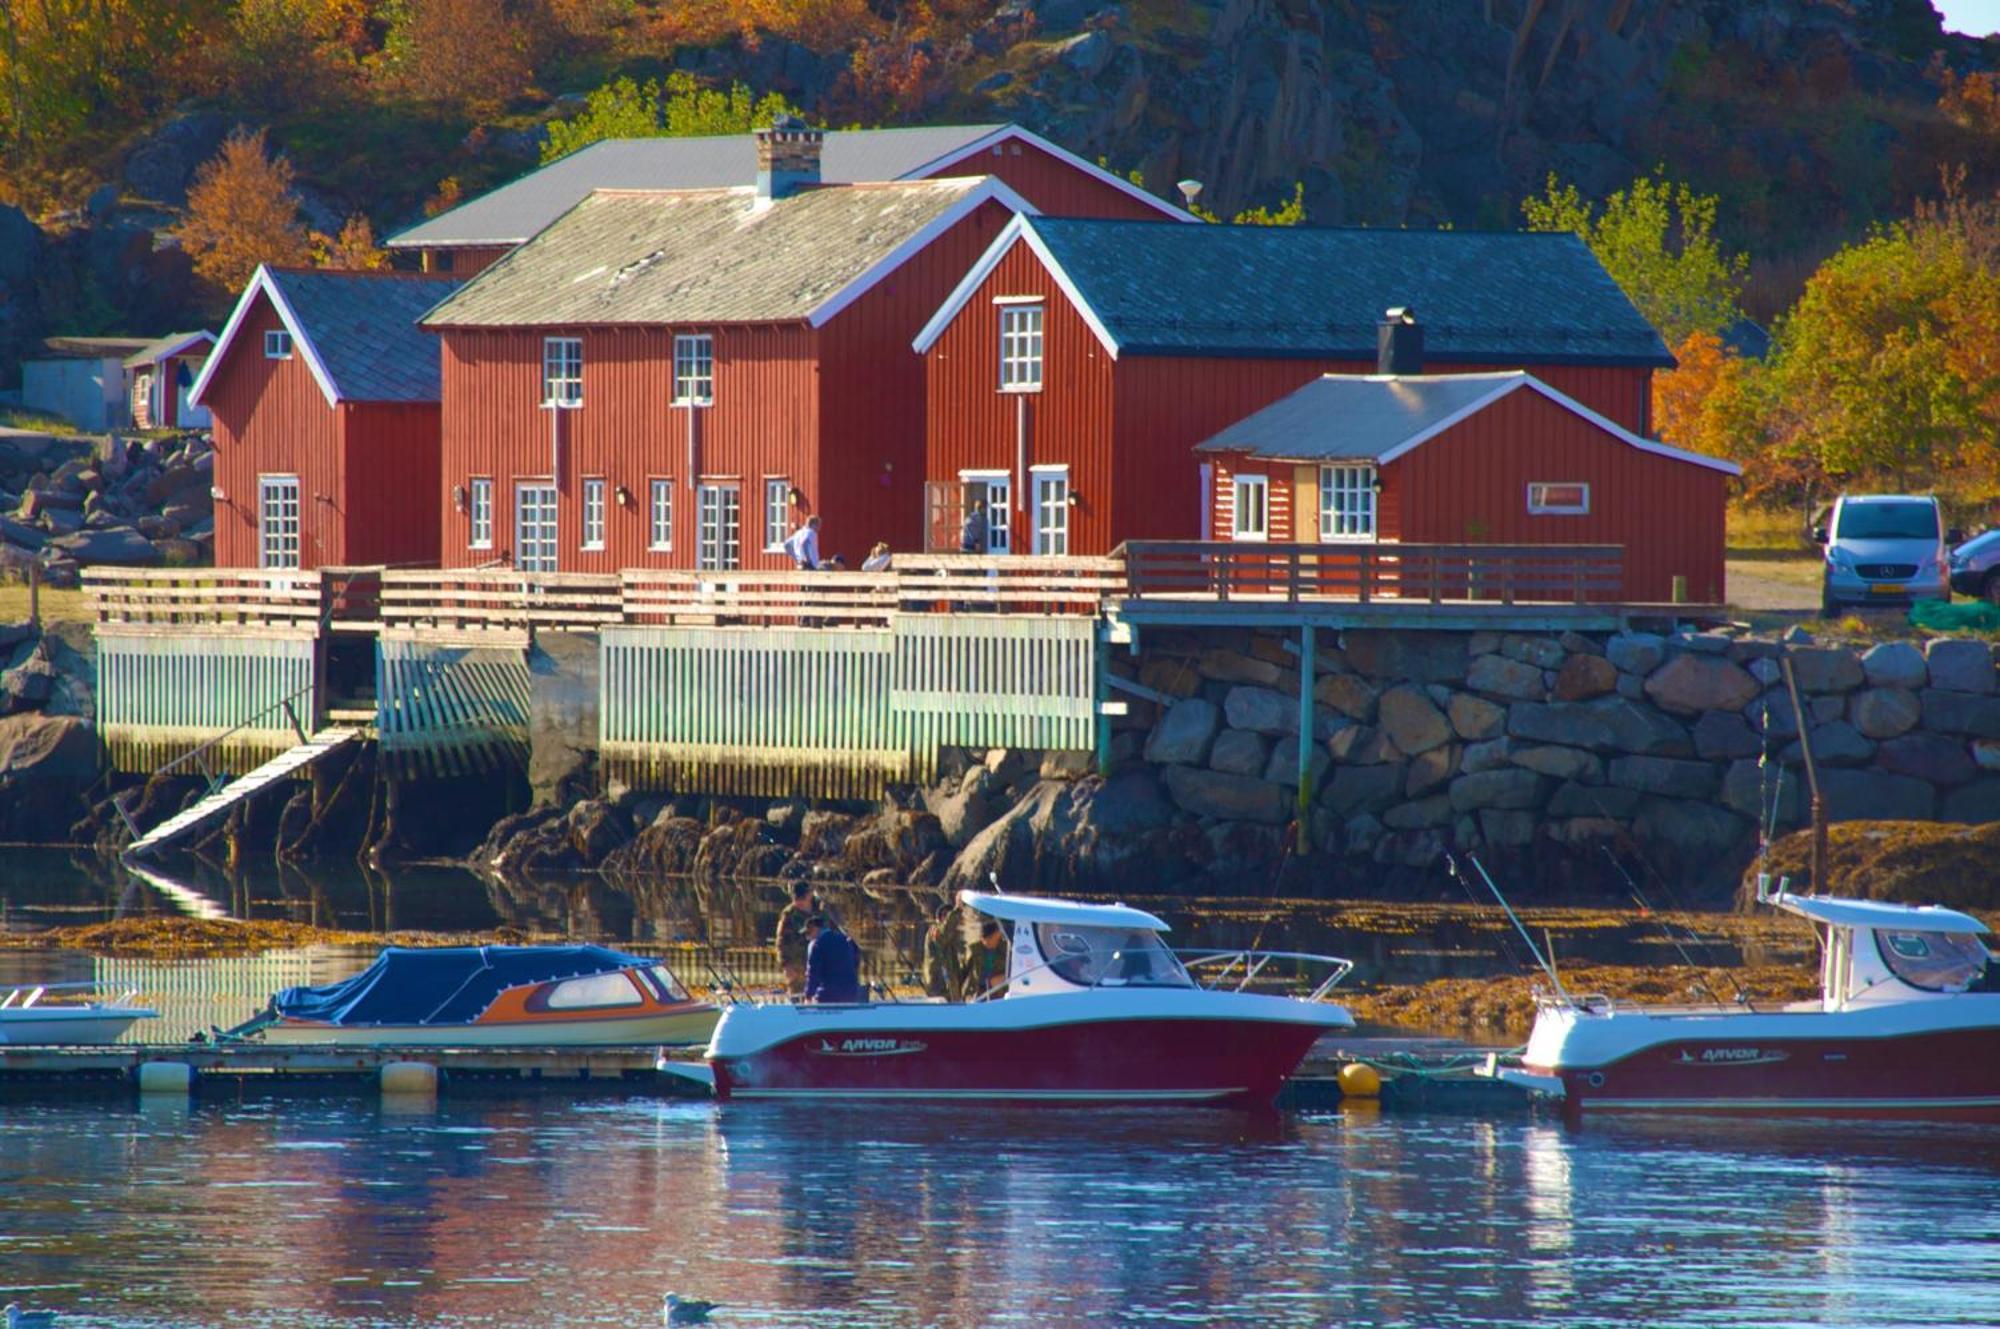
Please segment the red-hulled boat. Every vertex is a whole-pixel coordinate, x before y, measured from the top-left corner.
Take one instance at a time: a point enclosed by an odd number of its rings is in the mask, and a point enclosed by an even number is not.
[[[962,904],[1012,927],[1006,985],[971,1002],[888,1002],[845,1005],[739,1003],[726,1008],[706,1052],[720,1099],[870,1099],[926,1101],[1267,1104],[1322,1033],[1354,1024],[1347,1010],[1324,999],[1351,966],[1346,960],[1281,952],[1205,952],[1182,957],[1163,945],[1167,924],[1143,910],[1036,897],[963,892]],[[1251,991],[1252,983],[1294,964],[1326,965],[1331,972],[1305,997]]]
[[[1822,944],[1821,999],[1768,1008],[1748,1006],[1632,1007],[1600,997],[1544,992],[1519,1071],[1497,1070],[1499,1076],[1563,1099],[1567,1111],[1580,1114],[1643,1111],[2000,1120],[2000,967],[1981,940],[1987,926],[1972,916],[1946,908],[1791,894],[1781,890],[1766,901],[1812,922]]]

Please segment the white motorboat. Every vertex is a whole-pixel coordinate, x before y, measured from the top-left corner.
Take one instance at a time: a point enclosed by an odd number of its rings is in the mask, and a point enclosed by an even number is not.
[[[0,990],[0,1045],[87,1046],[113,1043],[139,1020],[158,1018],[159,1012],[136,1004],[137,989],[123,991],[106,999],[91,999],[88,994],[105,991],[100,983],[89,982],[26,984]]]

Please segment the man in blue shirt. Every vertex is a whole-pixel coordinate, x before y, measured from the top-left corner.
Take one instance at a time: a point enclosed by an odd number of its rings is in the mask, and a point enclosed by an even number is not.
[[[824,915],[815,914],[807,923],[808,945],[805,996],[808,1001],[836,1004],[859,1002],[863,999],[859,981],[859,952],[856,943]]]

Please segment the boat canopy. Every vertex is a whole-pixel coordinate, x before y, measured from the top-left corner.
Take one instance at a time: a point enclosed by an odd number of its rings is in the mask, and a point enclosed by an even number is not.
[[[1045,897],[960,891],[960,901],[972,910],[1004,920],[1062,924],[1074,926],[1139,929],[1163,933],[1169,931],[1169,925],[1151,913],[1122,904],[1100,905]]]
[[[272,997],[272,1012],[276,1015],[346,1026],[381,1025],[444,1025],[474,1021],[502,991],[516,986],[652,966],[652,962],[591,944],[425,948],[385,947],[367,971],[327,986],[286,988]]]
[[[1915,906],[1899,903],[1780,893],[1772,899],[1777,906],[1816,921],[1839,926],[1942,933],[1985,933],[1989,930],[1985,924],[1971,915],[1937,905]]]

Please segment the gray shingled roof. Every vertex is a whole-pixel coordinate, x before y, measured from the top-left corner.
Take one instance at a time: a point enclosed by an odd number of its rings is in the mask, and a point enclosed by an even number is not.
[[[401,232],[387,241],[391,247],[517,244],[531,238],[589,194],[600,189],[699,189],[750,186],[756,175],[755,143],[748,133],[719,136],[604,140],[590,145],[451,210]],[[944,157],[974,144],[1007,126],[988,124],[827,132],[822,149],[822,180],[828,183],[887,182],[909,177]]]
[[[215,339],[214,334],[202,329],[168,334],[148,343],[138,351],[126,357],[123,364],[130,369],[154,363],[174,349],[205,337],[211,345]]]
[[[1419,230],[1233,226],[1173,226],[1105,220],[1035,218],[1027,221],[1124,353],[1283,356],[1375,360],[1377,323],[1388,306],[1411,307],[1424,325],[1428,358],[1461,363],[1581,363],[1671,366],[1674,362],[1664,342],[1580,240],[1572,234]]]
[[[440,400],[439,348],[435,336],[418,328],[418,318],[460,284],[451,278],[380,272],[268,269],[271,279],[331,382],[337,400],[382,402],[432,402]]]
[[[527,244],[486,270],[424,319],[430,326],[533,326],[802,321],[930,225],[986,187],[985,178],[948,179],[810,189],[759,207],[750,189],[644,192],[608,191],[593,194]]]
[[[1196,446],[1198,451],[1240,453],[1259,458],[1308,461],[1329,460],[1381,461],[1402,445],[1501,390],[1525,380],[1525,373],[1515,372],[1388,378],[1330,375],[1314,380],[1274,403],[1234,423]]]

